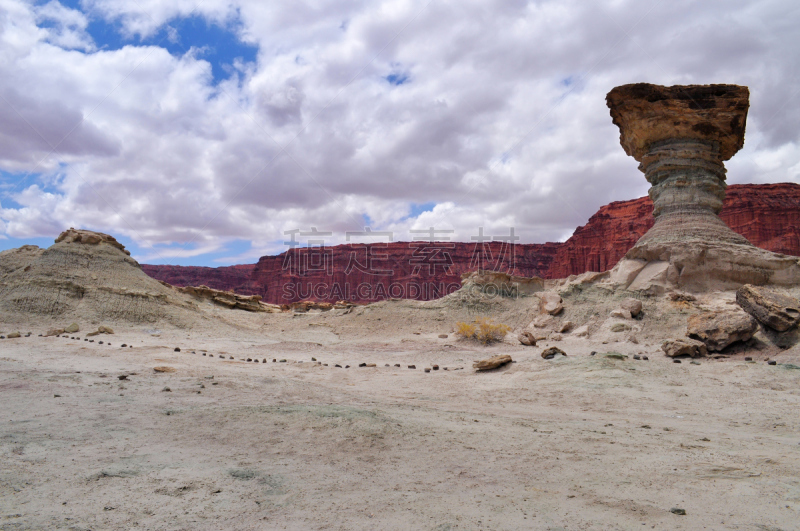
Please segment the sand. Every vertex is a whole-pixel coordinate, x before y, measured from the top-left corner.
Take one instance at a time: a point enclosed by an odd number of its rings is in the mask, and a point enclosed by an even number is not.
[[[39,336],[53,321],[0,323],[0,331],[32,331],[32,337],[0,340],[0,529],[432,529],[741,529],[796,530],[800,500],[800,369],[800,350],[740,350],[728,358],[672,361],[647,336],[648,325],[660,319],[659,330],[673,325],[647,300],[637,344],[610,334],[542,342],[536,347],[522,347],[511,335],[506,343],[487,347],[457,339],[450,331],[464,313],[445,301],[429,303],[397,302],[323,314],[259,314],[208,308],[226,320],[207,319],[191,328],[113,323],[114,335],[82,339],[96,324],[82,323],[81,340]],[[500,302],[491,314],[515,327],[530,322],[536,298],[529,302]],[[496,371],[475,373],[472,361],[506,353],[516,361]],[[546,361],[539,353],[548,346],[558,346],[569,355]],[[630,356],[622,360],[605,357],[611,351]],[[155,366],[173,367],[175,372],[155,373]],[[565,299],[572,316],[580,313]],[[632,359],[641,352],[649,361]],[[425,373],[435,363],[442,369]]]

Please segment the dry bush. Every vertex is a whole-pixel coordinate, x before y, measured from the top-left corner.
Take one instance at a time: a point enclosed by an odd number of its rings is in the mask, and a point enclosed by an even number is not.
[[[484,344],[484,345],[493,342],[501,341],[511,329],[508,325],[493,323],[489,318],[477,318],[474,324],[462,322],[457,323],[456,334],[466,339],[474,339]]]

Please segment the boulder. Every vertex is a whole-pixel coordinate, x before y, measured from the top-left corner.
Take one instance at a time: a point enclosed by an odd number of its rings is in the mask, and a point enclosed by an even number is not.
[[[536,346],[536,339],[532,333],[526,331],[518,334],[518,339],[522,345],[529,346]]]
[[[7,337],[10,338],[20,338],[21,336],[20,332],[11,332],[13,333],[9,333]]]
[[[629,310],[621,308],[618,308],[609,313],[611,317],[612,317],[624,319],[630,319],[633,317],[632,316]]]
[[[556,331],[560,333],[566,333],[570,331],[574,326],[574,323],[571,321],[563,321],[558,327],[557,325]]]
[[[540,301],[539,305],[540,313],[546,313],[550,315],[558,315],[563,309],[562,299],[556,292],[544,292],[540,294]]]
[[[784,332],[800,324],[800,301],[788,296],[776,293],[763,287],[759,287],[747,284],[738,289],[736,293],[736,301],[742,309],[764,325],[779,332]]]
[[[686,338],[681,339],[669,340],[664,342],[661,347],[664,351],[666,355],[673,358],[678,356],[687,355],[693,358],[696,357],[703,357],[707,355],[707,350],[706,345],[702,342],[697,340]]]
[[[535,328],[549,328],[554,325],[556,320],[550,315],[544,314],[537,317],[529,324]]]
[[[474,362],[472,367],[479,371],[491,370],[512,362],[512,359],[510,355],[498,355],[491,358]]]
[[[629,312],[632,317],[637,317],[642,310],[642,304],[640,300],[630,297],[622,301],[620,308]]]
[[[45,337],[57,336],[65,333],[65,329],[50,329],[44,334],[44,338]]]
[[[687,337],[701,341],[705,344],[708,350],[712,352],[719,351],[738,341],[748,341],[757,330],[758,326],[755,319],[743,311],[736,312],[706,312],[692,316],[688,319]]]
[[[566,356],[566,353],[562,350],[556,347],[550,347],[541,353],[542,358],[547,359],[553,359],[556,355],[560,354],[561,355]]]
[[[67,333],[74,333],[79,332],[80,329],[78,324],[76,323],[72,323],[63,330]]]

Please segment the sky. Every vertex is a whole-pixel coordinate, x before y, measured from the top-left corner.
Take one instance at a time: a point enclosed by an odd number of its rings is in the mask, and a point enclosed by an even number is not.
[[[433,227],[436,240],[469,241],[480,234],[493,239],[514,234],[522,244],[565,240],[603,204],[645,196],[648,186],[635,161],[624,153],[604,99],[614,86],[630,83],[683,84],[733,83],[750,86],[751,100],[744,148],[727,164],[729,183],[800,182],[800,2],[788,1],[702,0],[480,0],[335,0],[311,2],[303,0],[79,0],[39,2],[0,0],[0,250],[31,244],[47,247],[66,227],[84,228],[114,235],[142,263],[216,266],[255,262],[261,255],[282,253],[294,241],[303,244],[423,240]]]

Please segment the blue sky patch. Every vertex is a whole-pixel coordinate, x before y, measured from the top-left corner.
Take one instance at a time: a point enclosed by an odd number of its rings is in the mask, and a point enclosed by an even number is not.
[[[433,210],[437,203],[435,202],[428,202],[424,203],[412,203],[411,205],[409,217],[414,218],[425,212],[429,212]]]
[[[394,72],[385,77],[385,78],[390,84],[398,86],[403,84],[407,82],[410,76],[406,73]]]
[[[203,17],[197,15],[173,19],[159,29],[155,34],[143,39],[139,36],[130,38],[124,36],[122,25],[119,20],[111,21],[97,17],[96,13],[83,11],[80,0],[63,0],[61,5],[83,12],[89,19],[87,30],[99,50],[117,50],[127,45],[153,45],[165,48],[171,55],[182,56],[194,46],[201,51],[196,56],[211,63],[213,78],[215,83],[228,78],[233,71],[232,66],[237,59],[245,63],[255,63],[258,50],[257,46],[240,41],[237,35],[239,20],[235,21],[223,27],[215,23],[210,23]]]

